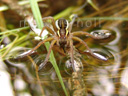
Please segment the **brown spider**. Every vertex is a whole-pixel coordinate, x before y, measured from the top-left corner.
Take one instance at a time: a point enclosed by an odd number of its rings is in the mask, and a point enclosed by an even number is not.
[[[47,63],[50,55],[50,53],[54,45],[57,44],[58,47],[59,45],[59,47],[64,49],[65,48],[69,48],[70,51],[69,52],[71,60],[72,66],[74,66],[74,61],[73,40],[78,41],[84,45],[87,49],[90,54],[95,57],[97,56],[90,50],[91,49],[87,46],[86,42],[85,42],[81,39],[76,36],[78,36],[83,35],[88,36],[94,39],[102,39],[106,38],[110,36],[110,34],[107,34],[108,30],[107,33],[105,29],[104,32],[100,32],[103,34],[96,35],[90,34],[87,32],[80,31],[72,32],[71,32],[73,24],[74,23],[76,18],[77,18],[77,15],[75,15],[72,17],[72,21],[70,23],[65,19],[62,18],[55,21],[53,17],[47,17],[43,18],[44,21],[49,20],[51,20],[51,23],[53,27],[53,29],[52,29],[48,26],[44,26],[40,34],[40,37],[45,29],[50,33],[52,34],[52,36],[47,38],[42,41],[38,43],[39,44],[28,53],[27,52],[26,56],[29,55],[43,44],[46,42],[52,41],[51,42],[50,47],[46,57],[43,63],[39,65],[39,70]],[[31,24],[28,22],[31,28],[32,28]]]

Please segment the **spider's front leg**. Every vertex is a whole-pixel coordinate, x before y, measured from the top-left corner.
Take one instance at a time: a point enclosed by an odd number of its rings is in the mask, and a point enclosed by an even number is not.
[[[50,16],[48,17],[44,17],[42,20],[44,21],[49,20],[53,21],[51,22],[53,27],[56,32],[57,30],[57,29],[54,18]]]
[[[48,26],[44,26],[42,30],[41,30],[38,28],[37,27],[36,23],[33,17],[29,16],[30,17],[26,17],[28,18],[26,19],[29,25],[33,32],[34,31],[38,36],[43,38],[45,35],[43,36],[42,34],[45,29],[47,30],[47,32],[52,33],[50,34],[54,35],[54,31],[49,27]],[[47,17],[45,17],[44,20],[50,19]],[[53,25],[56,25],[54,24],[55,22],[53,18],[52,21],[54,22]],[[49,17],[51,18],[53,17]],[[44,33],[46,34],[48,33]]]
[[[69,25],[69,30],[68,28],[70,34],[70,32],[71,32],[73,25],[76,19],[77,18],[79,17],[75,14],[74,14],[70,16],[71,21],[72,20]]]
[[[56,42],[56,40],[53,40],[51,43],[50,48],[49,46],[49,50],[45,59],[43,63],[40,64],[38,70],[42,69],[47,63],[52,49],[54,45]]]
[[[54,38],[52,37],[50,37],[46,39],[38,43],[39,44],[26,54],[22,55],[22,57],[18,56],[20,57],[16,58],[15,59],[21,58],[27,56],[31,54],[43,44],[46,42],[52,41]]]
[[[107,38],[112,34],[107,30],[95,30],[97,31],[93,31],[90,33],[82,31],[73,32],[72,35],[75,36],[81,36],[82,35],[89,36],[94,39],[103,39]]]
[[[41,31],[39,36],[42,37],[43,32],[45,29],[50,33],[53,35],[54,35],[54,31],[49,27],[48,26],[44,26],[42,30],[43,31]]]

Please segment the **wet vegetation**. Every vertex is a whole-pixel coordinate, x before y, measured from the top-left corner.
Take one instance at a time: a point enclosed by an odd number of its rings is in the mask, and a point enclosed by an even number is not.
[[[32,2],[36,2],[35,0],[1,0],[0,5],[0,63],[1,61],[0,70],[1,72],[4,71],[8,73],[9,75],[13,93],[14,96],[28,96],[128,96],[128,72],[127,68],[128,64],[128,27],[128,5],[128,0],[64,0],[37,0],[38,4]],[[60,18],[66,18],[69,22],[73,20],[70,18],[73,14],[77,14],[78,16],[74,23],[72,28],[72,32],[77,31],[82,31],[87,32],[96,36],[99,34],[104,35],[105,34],[100,34],[103,30],[107,30],[111,35],[107,38],[97,40],[92,38],[87,35],[86,36],[82,34],[78,37],[85,41],[94,55],[91,54],[85,46],[77,41],[73,41],[73,43],[75,66],[74,66],[77,71],[72,70],[74,69],[71,62],[69,52],[67,47],[66,51],[55,44],[52,50],[49,61],[42,69],[38,71],[38,67],[45,59],[51,42],[40,46],[37,50],[33,51],[29,56],[23,56],[28,52],[34,48],[41,40],[37,40],[37,35],[31,29],[27,22],[27,17],[34,17],[38,29],[42,29],[42,27],[46,25],[52,28],[50,20],[42,22],[41,18],[52,16],[56,20]],[[50,37],[52,34],[48,34],[45,38]]]

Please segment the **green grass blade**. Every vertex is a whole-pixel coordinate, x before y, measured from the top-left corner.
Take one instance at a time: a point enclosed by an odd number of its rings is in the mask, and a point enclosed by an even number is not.
[[[39,10],[39,8],[36,0],[29,0],[30,2],[30,6],[31,4],[32,11],[34,15],[38,28],[42,29],[44,25],[43,24],[41,14]],[[66,95],[67,96],[68,96],[68,94],[64,85],[60,72],[58,67],[54,56],[53,51],[52,51],[50,55],[50,61],[52,64],[56,72],[60,82],[64,91]],[[48,41],[46,44],[45,42],[45,45],[47,49],[47,51],[48,51],[50,44]],[[47,36],[44,37],[47,38]]]
[[[99,11],[99,8],[94,4],[92,0],[87,0],[87,1],[95,10]]]
[[[0,31],[0,35],[9,34],[20,32],[20,31],[29,29],[30,27],[28,25],[27,27],[23,27],[15,29],[5,31],[1,32]]]

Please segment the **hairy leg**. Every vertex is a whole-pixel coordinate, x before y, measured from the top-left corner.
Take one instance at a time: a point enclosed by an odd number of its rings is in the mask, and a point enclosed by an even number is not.
[[[108,32],[105,33],[104,31],[104,35],[99,35],[101,34],[94,36],[96,35],[93,35],[87,32],[81,31],[75,31],[77,32],[73,32],[72,35],[75,36],[81,36],[82,35],[89,36],[94,39],[104,39],[109,37],[111,35],[106,33]],[[102,31],[101,29],[100,31]]]
[[[55,26],[55,21],[53,17],[49,16],[50,17],[45,17],[42,19],[43,21],[50,20],[52,21],[52,25],[55,31],[57,31],[56,24]]]
[[[40,38],[42,34],[45,29],[50,33],[53,35],[54,35],[54,31],[49,27],[48,26],[44,26],[40,34]]]
[[[75,21],[78,16],[75,14],[71,17],[72,20],[69,24],[69,34],[71,32],[72,28],[73,25]]]
[[[52,37],[50,37],[38,43],[38,45],[31,50],[31,51],[26,54],[22,55],[22,57],[28,56],[29,55],[35,51],[37,49],[43,44],[46,42],[51,41],[55,38]],[[14,58],[16,59],[20,58],[19,56],[18,58]]]
[[[84,52],[80,50],[77,50],[82,54],[89,55],[93,57],[94,58],[95,58],[101,61],[107,61],[108,63],[108,58],[102,57],[98,56],[100,55],[95,55],[95,54],[94,52],[92,56],[91,53],[90,53],[86,51]]]
[[[75,73],[76,69],[75,71],[74,59],[73,46],[73,42],[74,41],[70,40],[70,55],[71,59],[72,67]]]
[[[100,58],[98,57],[93,53],[85,42],[81,39],[77,37],[72,37],[72,39],[78,41],[84,45],[88,50],[91,55],[97,58]]]
[[[49,50],[45,59],[44,62],[39,65],[39,69],[38,70],[42,69],[47,63],[52,49],[53,47],[56,42],[56,40],[53,40],[51,43]]]

